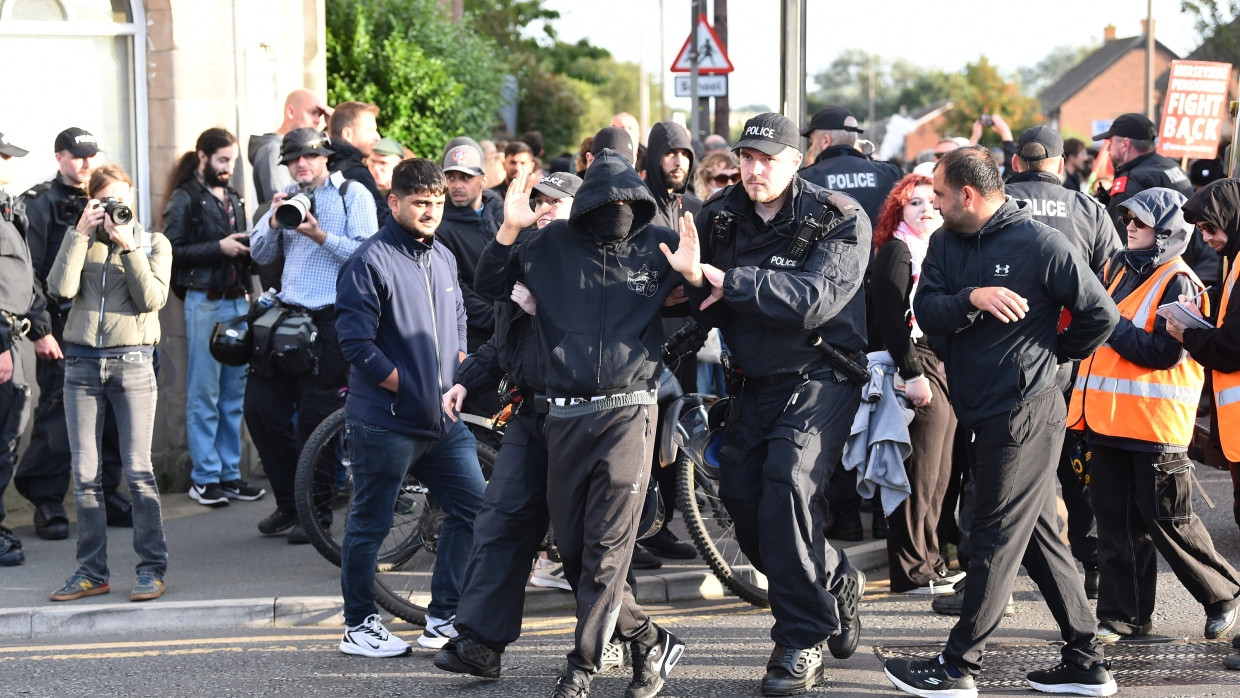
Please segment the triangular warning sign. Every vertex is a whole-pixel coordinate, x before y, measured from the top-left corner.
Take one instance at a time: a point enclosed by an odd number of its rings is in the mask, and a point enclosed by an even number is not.
[[[729,59],[718,36],[709,24],[705,15],[698,15],[698,73],[708,75],[726,74],[733,72],[734,68]],[[693,37],[691,33],[675,58],[671,67],[671,72],[678,72],[687,73],[691,72],[690,43]]]

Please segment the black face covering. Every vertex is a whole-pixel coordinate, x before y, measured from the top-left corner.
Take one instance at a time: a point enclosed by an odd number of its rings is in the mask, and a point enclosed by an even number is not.
[[[608,203],[594,209],[583,216],[587,229],[596,237],[607,242],[619,241],[628,235],[633,225],[635,215],[631,204],[622,204]]]

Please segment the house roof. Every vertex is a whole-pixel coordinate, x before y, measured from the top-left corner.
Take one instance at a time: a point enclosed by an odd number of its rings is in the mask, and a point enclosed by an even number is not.
[[[1109,41],[1068,71],[1054,83],[1043,90],[1038,96],[1044,113],[1048,114],[1058,109],[1061,105],[1103,73],[1113,64],[1131,51],[1144,49],[1146,38],[1143,35]],[[1168,53],[1177,58],[1176,54],[1160,42],[1155,40],[1156,50]]]

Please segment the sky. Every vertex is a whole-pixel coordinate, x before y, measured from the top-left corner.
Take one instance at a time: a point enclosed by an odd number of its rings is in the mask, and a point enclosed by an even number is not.
[[[983,54],[1006,75],[1035,64],[1057,46],[1101,46],[1106,25],[1114,23],[1118,38],[1138,36],[1147,10],[1147,0],[1039,0],[1036,14],[1026,12],[1034,3],[1005,0],[872,0],[868,3],[808,0],[806,61],[810,92],[815,88],[811,78],[845,49],[858,49],[876,53],[882,58],[910,60],[927,66],[956,72]],[[690,32],[690,0],[629,0],[615,5],[594,0],[545,0],[544,5],[562,15],[553,25],[562,40],[573,42],[583,38],[610,51],[619,60],[644,63],[649,73],[666,76],[668,104],[688,109],[689,99],[673,97],[669,67]],[[729,79],[730,103],[735,107],[758,104],[774,107],[779,99],[780,0],[730,0],[728,4],[729,32],[727,52],[735,68]],[[1182,57],[1199,44],[1190,16],[1180,12],[1180,0],[1153,0],[1156,38]],[[660,55],[659,6],[663,6],[663,51]],[[713,0],[706,0],[708,22],[713,16]],[[870,19],[857,19],[863,7]]]

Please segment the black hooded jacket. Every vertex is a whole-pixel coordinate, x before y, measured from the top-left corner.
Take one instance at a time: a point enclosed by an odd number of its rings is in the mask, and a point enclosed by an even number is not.
[[[655,213],[655,202],[645,184],[624,158],[606,148],[590,167],[576,196],[569,220],[555,221],[509,247],[492,240],[485,248],[477,270],[475,291],[485,298],[497,301],[507,299],[514,282],[521,279],[538,302],[536,328],[545,363],[544,372],[547,394],[554,397],[593,396],[656,388],[662,365],[662,302],[683,279],[671,268],[658,245],[662,242],[675,249],[680,237],[670,229],[649,224]],[[635,217],[627,235],[618,241],[603,240],[586,226],[586,214],[617,201],[630,201]]]
[[[497,215],[502,220],[502,201],[489,190],[485,190],[482,198],[483,208],[480,213],[467,206],[457,207],[449,201],[445,204],[443,218],[434,236],[456,257],[468,320],[468,352],[474,352],[490,337],[495,329],[493,302],[480,296],[474,291],[474,274],[484,247],[495,238],[499,225],[496,221]]]
[[[655,123],[650,132],[646,149],[646,184],[654,198],[656,209],[651,224],[678,230],[678,221],[686,211],[696,215],[702,206],[702,201],[691,192],[691,181],[695,159],[693,146],[689,132],[674,122]],[[682,194],[668,193],[668,186],[664,180],[661,160],[666,153],[676,149],[687,150],[689,162],[689,170],[686,175],[687,190]]]
[[[893,163],[871,160],[851,145],[832,145],[819,154],[814,163],[800,172],[800,177],[828,190],[842,191],[857,200],[873,225],[877,218],[883,203],[896,183],[903,177],[903,172]]]
[[[723,300],[700,312],[695,310],[711,291],[706,283],[698,289],[686,287],[690,307],[700,321],[720,329],[738,368],[751,377],[801,372],[826,366],[822,352],[807,343],[813,333],[843,352],[856,354],[866,348],[865,300],[861,288],[871,249],[871,227],[859,205],[848,195],[828,191],[794,176],[783,207],[768,223],[761,220],[743,185],[731,185],[712,196],[695,219],[701,246],[701,261],[725,271]],[[799,260],[789,253],[800,221],[807,217],[822,221],[823,232]]]
[[[375,202],[378,226],[383,227],[390,213],[390,208],[387,203],[386,196],[380,193],[373,176],[363,161],[364,157],[359,149],[341,140],[333,140],[330,147],[334,154],[330,157],[329,168],[331,172],[340,171],[346,179],[353,180],[363,185],[371,194]]]
[[[953,406],[961,423],[969,426],[1004,412],[1054,387],[1057,363],[1087,358],[1107,339],[1120,316],[1109,296],[1061,233],[1032,219],[1028,203],[1008,198],[978,232],[961,235],[945,226],[931,237],[913,304],[918,324],[927,335],[942,339],[937,352],[944,357]],[[968,297],[977,287],[1004,286],[1028,300],[1029,310],[1020,321],[1005,323],[975,307]],[[1062,308],[1070,311],[1073,321],[1065,331],[1056,334]]]
[[[1035,220],[1058,230],[1066,236],[1095,274],[1100,272],[1107,259],[1123,246],[1105,208],[1094,199],[1080,192],[1065,188],[1056,174],[1048,172],[1028,171],[1014,174],[1005,185],[1005,192],[1014,198],[1029,202],[1031,215]]]
[[[1207,222],[1219,227],[1229,238],[1220,254],[1226,259],[1233,274],[1240,254],[1240,180],[1228,178],[1212,182],[1189,198],[1182,207],[1185,219],[1191,223]],[[1183,344],[1193,358],[1208,369],[1229,373],[1240,371],[1240,290],[1233,289],[1223,324],[1215,330],[1189,328],[1185,330]],[[1217,318],[1218,312],[1211,316]]]

